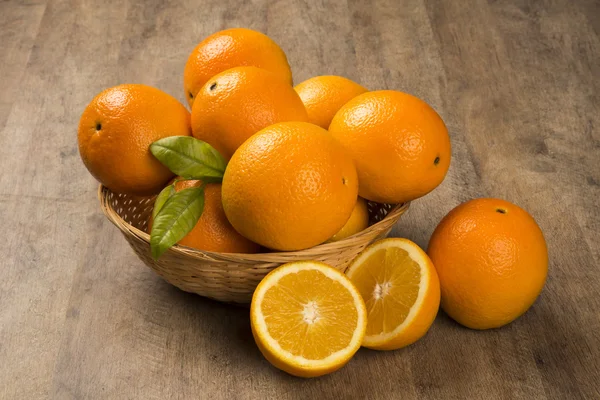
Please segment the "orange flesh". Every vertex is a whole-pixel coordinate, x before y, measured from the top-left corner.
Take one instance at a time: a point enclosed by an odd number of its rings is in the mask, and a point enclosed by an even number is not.
[[[358,315],[353,297],[343,285],[331,279],[324,277],[322,272],[315,270],[304,270],[284,276],[273,286],[265,292],[264,299],[261,306],[269,334],[283,349],[295,356],[300,356],[310,360],[320,360],[347,347],[351,340],[357,325]]]
[[[390,333],[406,319],[418,296],[421,278],[421,269],[418,263],[410,258],[408,252],[399,248],[391,247],[378,250],[366,259],[361,267],[354,273],[352,280],[365,301],[368,317],[366,336]]]

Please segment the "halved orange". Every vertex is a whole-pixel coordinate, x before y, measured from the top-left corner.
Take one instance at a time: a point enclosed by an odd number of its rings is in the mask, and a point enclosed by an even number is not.
[[[263,279],[254,293],[251,305],[251,327],[256,342],[260,350],[267,360],[276,367],[292,375],[303,377],[311,377],[323,375],[334,371],[345,365],[360,347],[364,336],[367,322],[365,305],[358,291],[346,276],[328,265],[314,261],[304,261],[286,264],[274,270]]]
[[[365,249],[351,264],[346,273],[362,295],[367,308],[368,320],[367,329],[362,345],[377,350],[391,350],[401,348],[413,343],[425,335],[436,317],[440,302],[440,286],[436,271],[429,257],[418,245],[407,239],[390,238],[376,242]]]

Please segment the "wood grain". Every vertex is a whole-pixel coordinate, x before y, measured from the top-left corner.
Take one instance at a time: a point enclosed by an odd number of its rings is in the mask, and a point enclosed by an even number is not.
[[[3,227],[0,247],[0,399],[186,399],[325,398],[414,399],[600,399],[600,247],[597,237],[600,227],[600,6],[597,1],[533,0],[451,2],[438,0],[315,1],[142,1],[9,0],[0,2],[0,217]],[[361,350],[347,366],[335,374],[314,380],[298,380],[274,369],[262,358],[251,337],[247,309],[225,305],[182,292],[168,285],[142,265],[113,226],[101,216],[95,195],[96,185],[79,160],[75,132],[80,113],[93,96],[103,88],[123,82],[149,83],[183,100],[182,72],[188,53],[206,34],[234,25],[258,29],[273,37],[287,52],[297,82],[318,74],[342,74],[372,89],[399,89],[427,100],[444,118],[452,134],[453,160],[446,182],[430,195],[414,203],[393,232],[425,246],[439,219],[460,202],[482,196],[506,198],[530,211],[544,231],[550,249],[550,276],[541,297],[525,316],[501,329],[479,333],[460,327],[441,312],[426,338],[403,350],[392,352]]]

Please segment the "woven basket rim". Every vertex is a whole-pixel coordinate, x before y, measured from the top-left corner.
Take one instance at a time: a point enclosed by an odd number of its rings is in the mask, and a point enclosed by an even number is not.
[[[410,207],[410,201],[394,206],[381,221],[376,222],[357,234],[336,242],[324,243],[307,249],[296,251],[260,253],[251,254],[245,253],[223,253],[200,250],[177,244],[171,247],[168,251],[178,253],[193,258],[206,261],[207,257],[222,260],[226,259],[243,264],[268,263],[286,263],[298,258],[311,259],[311,253],[329,253],[338,248],[344,248],[354,245],[350,242],[360,241],[366,235],[376,234],[385,229],[384,225],[388,225],[391,219],[395,221]],[[107,195],[112,191],[100,183],[97,194],[103,213],[115,226],[124,233],[134,236],[139,240],[146,243],[150,246],[150,235],[125,221],[112,207]]]

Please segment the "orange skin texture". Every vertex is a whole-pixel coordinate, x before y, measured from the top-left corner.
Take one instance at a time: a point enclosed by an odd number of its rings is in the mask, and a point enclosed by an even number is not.
[[[507,201],[488,198],[470,200],[453,209],[437,226],[429,242],[428,253],[438,271],[441,287],[441,305],[447,314],[462,325],[474,329],[487,329],[500,327],[511,322],[526,312],[538,297],[545,283],[548,270],[548,249],[542,232],[533,218],[523,209]]]
[[[178,244],[206,251],[228,253],[256,253],[260,251],[260,246],[247,239],[238,233],[231,225],[227,219],[224,212],[221,199],[221,184],[216,183],[206,184],[204,190],[205,202],[202,214],[195,226]],[[175,182],[175,192],[189,188],[201,186],[201,181],[195,180],[184,180]],[[149,224],[149,232],[151,232],[152,224],[152,219]]]
[[[269,70],[292,86],[292,73],[286,56],[282,49],[269,37],[257,31],[241,28],[233,28],[214,33],[199,43],[190,55],[184,69],[184,85],[185,95],[191,109],[198,92],[212,76],[231,68],[241,66],[253,66]]]
[[[272,125],[255,134],[242,145],[230,160],[223,179],[223,204],[227,217],[236,230],[253,241],[271,249],[282,250],[298,250],[308,248],[324,242],[340,230],[348,220],[357,202],[358,181],[353,161],[340,145],[322,128],[306,122],[289,122]]]
[[[236,67],[212,77],[197,95],[192,111],[192,129],[194,137],[210,144],[226,159],[230,158],[238,147],[247,139],[255,133],[264,128],[275,123],[290,121],[308,121],[308,115],[299,96],[288,83],[272,73],[266,70],[254,67]]]
[[[396,91],[386,90],[365,93],[354,98],[344,105],[334,117],[329,128],[330,133],[349,151],[355,161],[360,183],[359,195],[369,200],[384,203],[401,203],[413,200],[430,192],[442,182],[449,168],[451,155],[451,145],[446,126],[437,113],[423,101],[411,95]]]
[[[191,136],[190,114],[181,103],[171,96],[155,88],[139,84],[124,84],[107,89],[97,95],[85,109],[80,120],[78,131],[79,152],[84,163],[91,174],[102,184],[117,193],[125,193],[140,196],[146,196],[158,193],[174,175],[149,152],[149,146],[155,141],[170,136]]]
[[[299,84],[294,88],[302,100],[308,113],[310,122],[327,130],[334,116],[341,107],[353,98],[369,90],[349,79],[339,76],[329,75],[331,76],[317,76],[309,79]]]

